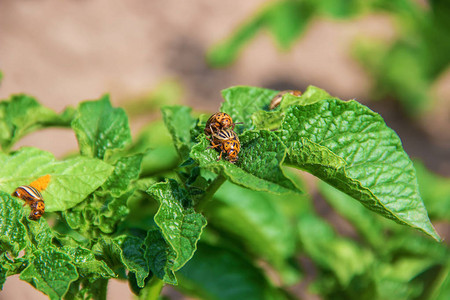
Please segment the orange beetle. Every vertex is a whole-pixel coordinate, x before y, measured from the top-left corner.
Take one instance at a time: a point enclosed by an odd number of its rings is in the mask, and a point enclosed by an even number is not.
[[[211,146],[207,148],[215,148],[216,150],[220,150],[220,154],[218,160],[219,161],[222,157],[223,152],[226,154],[226,158],[229,162],[234,163],[238,160],[238,155],[240,151],[240,142],[238,137],[235,132],[229,129],[225,129],[227,130],[222,130],[216,133],[213,133],[211,142]]]
[[[207,136],[212,136],[215,131],[217,132],[224,129],[228,129],[229,128],[234,129],[236,123],[233,123],[233,121],[230,115],[229,115],[225,113],[219,112],[209,116],[211,117],[207,120],[204,132]]]
[[[31,211],[29,218],[33,220],[37,220],[44,214],[45,210],[45,204],[42,196],[41,191],[45,190],[50,180],[50,175],[46,175],[39,178],[35,181],[28,185],[20,186],[13,192],[12,196],[19,198],[25,201],[24,205],[30,205]]]
[[[269,109],[272,110],[274,109],[281,103],[283,95],[287,94],[288,93],[294,96],[298,96],[297,97],[302,95],[302,92],[298,90],[283,90],[285,91],[281,91],[273,97],[269,105]]]

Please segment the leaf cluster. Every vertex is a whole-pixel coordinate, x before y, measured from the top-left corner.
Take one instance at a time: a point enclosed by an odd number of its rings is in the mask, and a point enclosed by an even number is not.
[[[85,102],[61,114],[49,113],[32,98],[21,94],[1,103],[9,115],[10,136],[4,140],[0,174],[0,261],[0,285],[10,276],[16,274],[53,299],[106,299],[108,279],[114,278],[128,281],[132,291],[141,298],[156,300],[164,284],[176,285],[183,292],[207,299],[293,299],[287,287],[299,282],[305,273],[296,259],[299,253],[309,256],[319,271],[314,291],[325,297],[354,298],[361,295],[356,288],[378,299],[423,295],[438,295],[448,280],[441,275],[448,269],[448,249],[422,235],[408,230],[407,226],[440,240],[430,222],[418,188],[416,172],[398,137],[377,114],[355,101],[342,101],[313,86],[300,97],[285,95],[279,108],[267,111],[270,100],[278,91],[242,86],[224,90],[221,111],[229,113],[235,122],[242,149],[237,162],[217,161],[218,153],[210,148],[203,131],[207,116],[193,114],[190,108],[183,106],[162,107],[162,119],[149,124],[132,140],[127,116],[123,109],[112,107],[108,96]],[[43,126],[70,126],[78,140],[79,154],[58,161],[48,152],[29,147],[8,151],[22,135]],[[361,236],[359,243],[340,236],[316,213],[302,181],[292,167],[306,171],[328,183],[321,190],[331,204],[351,222]],[[43,193],[47,213],[37,221],[27,219],[29,207],[23,207],[23,201],[9,195],[17,186],[25,185],[46,174],[51,174],[51,182]],[[440,210],[442,204],[436,197],[430,201],[434,215],[447,218]],[[19,110],[29,112],[26,123],[14,114]],[[391,236],[388,249],[383,248],[386,232]],[[424,279],[429,280],[435,288],[426,288]],[[421,274],[429,272],[434,276],[421,278]],[[434,181],[431,175],[424,175],[425,180]],[[399,292],[389,294],[399,286]]]

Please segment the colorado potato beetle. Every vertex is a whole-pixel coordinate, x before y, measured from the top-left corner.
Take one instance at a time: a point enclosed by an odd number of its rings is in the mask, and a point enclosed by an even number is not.
[[[50,180],[50,175],[46,175],[39,178],[33,182],[29,185],[19,186],[12,194],[12,196],[19,198],[25,201],[24,205],[30,205],[31,211],[29,218],[33,220],[37,220],[44,214],[45,210],[45,204],[42,196],[41,191],[45,190]]]
[[[219,162],[225,152],[226,158],[229,162],[234,163],[238,160],[238,155],[240,151],[240,142],[238,137],[234,131],[228,129],[226,130],[222,130],[216,133],[213,133],[211,142],[211,146],[208,148],[213,148],[219,150],[220,154],[218,160]]]
[[[281,103],[283,96],[284,95],[288,93],[294,96],[298,96],[297,97],[302,95],[302,92],[298,90],[283,90],[285,91],[281,91],[273,97],[269,105],[269,109],[272,110],[276,108]]]
[[[235,126],[235,124],[240,124],[238,123],[233,123],[233,121],[230,115],[229,115],[225,113],[219,112],[209,116],[211,117],[207,120],[204,132],[206,135],[210,136],[215,132],[217,132],[221,130],[230,128],[233,130]]]

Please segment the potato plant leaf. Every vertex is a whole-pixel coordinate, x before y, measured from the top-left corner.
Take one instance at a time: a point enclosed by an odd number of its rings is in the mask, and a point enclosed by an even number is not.
[[[45,127],[54,126],[69,126],[74,114],[74,110],[71,108],[66,109],[63,113],[59,115],[50,109],[42,106],[33,98],[26,95],[21,94],[19,95],[14,95],[7,101],[0,101],[0,144],[3,149],[7,150],[22,137],[31,132]]]
[[[0,163],[2,167],[0,170],[0,189],[12,193],[18,186],[27,185],[38,178],[47,174],[51,175],[51,180],[46,190],[42,193],[44,198],[47,212],[60,211],[70,208],[76,205],[105,182],[113,170],[113,167],[99,160],[80,156],[62,161],[56,161],[54,157],[51,153],[34,148],[23,148],[9,155],[0,152]]]
[[[221,160],[217,161],[219,154],[215,149],[207,149],[210,144],[205,138],[198,144],[192,148],[191,157],[203,168],[205,168],[217,174],[221,174],[234,183],[257,191],[264,191],[281,194],[291,192],[300,192],[292,181],[286,177],[281,167],[286,155],[286,148],[279,138],[273,132],[263,130],[259,131],[248,131],[239,137],[241,145],[241,151],[237,162],[233,164],[225,160],[223,155]]]
[[[115,164],[115,167],[113,172],[102,186],[103,190],[109,191],[113,197],[117,197],[121,195],[126,192],[130,185],[133,181],[138,179],[141,168],[141,166],[143,155],[141,154],[138,154],[130,156],[126,156],[119,158]]]
[[[287,108],[281,129],[278,133],[282,141],[288,148],[287,162],[311,173],[358,200],[368,208],[388,218],[421,230],[439,241],[440,239],[430,222],[424,205],[419,193],[415,171],[411,161],[403,149],[399,138],[392,129],[388,128],[380,116],[364,106],[354,101],[345,102],[337,99],[327,99],[308,105],[295,105]]]
[[[67,255],[51,247],[39,249],[32,253],[34,258],[24,271],[20,274],[20,279],[28,282],[44,293],[48,295],[50,299],[59,299],[63,297],[68,290],[70,284],[78,278],[78,274],[75,266],[71,262],[71,258]]]
[[[137,284],[140,288],[144,288],[144,281],[149,274],[149,266],[147,261],[145,257],[145,253],[143,247],[144,241],[139,238],[131,236],[127,236],[119,243],[122,250],[121,257],[128,270],[135,273]]]
[[[85,278],[92,282],[98,279],[105,278],[113,278],[117,276],[107,265],[104,261],[96,259],[93,251],[79,246],[75,247],[69,246],[65,246],[60,249],[71,258],[71,263],[76,267],[79,274],[81,278]]]
[[[200,214],[195,212],[192,207],[192,201],[188,196],[186,191],[179,186],[177,182],[173,180],[169,180],[168,182],[155,184],[148,189],[147,193],[154,197],[158,201],[160,205],[159,209],[154,218],[155,222],[160,228],[164,238],[173,250],[175,254],[173,261],[173,270],[175,271],[182,267],[193,255],[196,249],[197,242],[200,238],[203,229],[206,225],[206,219]]]
[[[174,251],[166,241],[163,236],[159,230],[155,229],[156,230],[149,230],[146,237],[144,241],[145,257],[153,274],[164,281],[166,283],[174,285],[177,285],[178,283],[173,270],[173,259],[176,255]]]
[[[10,251],[15,256],[17,256],[19,251],[23,249],[26,245],[26,229],[20,221],[25,214],[21,201],[0,190],[0,252]]]
[[[131,135],[127,117],[125,111],[121,108],[113,108],[110,103],[109,96],[105,95],[100,99],[96,101],[88,101],[84,102],[79,105],[77,114],[71,125],[76,134],[81,154],[94,158],[107,159],[116,151],[123,148],[131,143]]]

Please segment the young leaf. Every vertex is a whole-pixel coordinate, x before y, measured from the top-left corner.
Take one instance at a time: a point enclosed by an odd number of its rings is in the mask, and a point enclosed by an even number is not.
[[[71,125],[77,137],[81,154],[94,158],[107,159],[112,155],[115,150],[121,149],[131,143],[131,136],[128,119],[124,110],[120,108],[113,108],[110,103],[109,96],[105,95],[100,99],[96,101],[88,101],[84,102],[79,105],[77,114]]]
[[[260,191],[266,191],[278,194],[292,192],[300,192],[299,190],[290,179],[286,177],[281,167],[286,154],[286,148],[278,137],[272,132],[262,130],[260,131],[248,131],[239,137],[241,145],[241,150],[238,161],[234,164],[223,159],[224,155],[220,161],[217,161],[219,153],[213,149],[208,149],[209,143],[205,138],[198,144],[193,147],[191,152],[191,156],[201,167],[222,175],[234,183],[253,190]]]
[[[129,187],[132,181],[138,179],[141,168],[141,166],[143,155],[141,154],[138,154],[130,156],[126,156],[119,158],[115,165],[115,168],[112,174],[108,178],[102,187],[105,191],[109,191],[113,197],[118,197],[124,193]]]
[[[20,250],[22,250],[26,245],[26,231],[24,225],[20,221],[24,215],[24,211],[21,204],[18,199],[13,198],[8,194],[0,190],[0,252],[11,251],[13,256],[17,256]]]
[[[233,252],[224,248],[200,243],[195,256],[177,273],[180,283],[180,288],[197,297],[203,299],[249,299],[280,299],[288,299],[270,284],[263,274],[263,271],[256,267],[242,255]]]
[[[288,148],[287,162],[309,172],[358,200],[368,208],[388,218],[421,230],[439,241],[438,235],[429,221],[425,207],[419,193],[415,171],[409,158],[402,148],[400,140],[393,130],[388,127],[380,116],[364,106],[354,101],[346,102],[334,99],[328,99],[308,105],[295,105],[287,109],[279,136]]]
[[[173,180],[169,180],[168,182],[155,184],[146,192],[153,196],[160,204],[159,209],[154,218],[155,222],[159,227],[165,239],[171,246],[175,253],[175,257],[173,263],[173,269],[177,270],[183,266],[193,255],[196,249],[196,244],[199,239],[203,229],[206,225],[206,219],[200,214],[195,212],[192,208],[192,201],[187,197],[187,192],[180,187],[177,182]]]
[[[20,274],[20,279],[28,282],[44,293],[48,295],[50,299],[59,299],[63,297],[67,291],[70,284],[78,278],[78,274],[74,265],[72,264],[69,256],[53,248],[50,247],[36,250],[33,254],[34,258],[25,270]]]
[[[34,98],[26,95],[13,95],[9,100],[0,102],[0,144],[3,149],[7,150],[22,137],[31,132],[44,127],[55,126],[69,126],[74,114],[73,109],[69,108],[60,115],[49,109],[40,105]]]
[[[108,267],[104,261],[96,259],[93,251],[80,246],[74,247],[68,246],[64,246],[61,250],[68,255],[71,259],[71,263],[76,266],[78,272],[80,276],[85,278],[92,282],[98,279],[105,278],[113,278],[117,275]]]
[[[51,153],[34,148],[22,148],[11,155],[0,153],[0,163],[2,167],[0,170],[0,190],[8,191],[12,193],[16,188],[22,185],[27,185],[36,179],[47,174],[51,175],[51,180],[46,190],[42,192],[45,202],[45,208],[47,212],[60,211],[73,207],[86,198],[91,193],[99,187],[109,176],[113,170],[113,167],[97,159],[93,159],[85,157],[77,157],[63,161],[56,161],[54,157]]]

